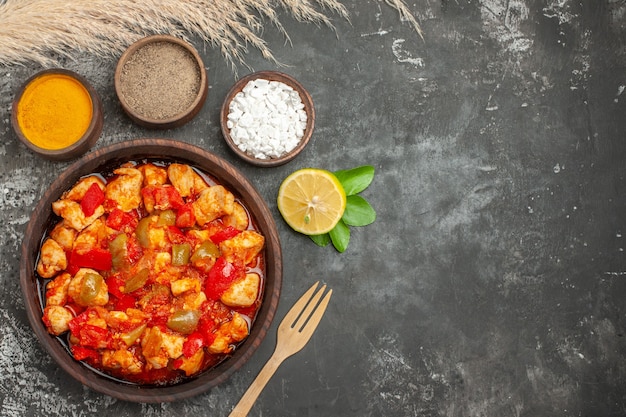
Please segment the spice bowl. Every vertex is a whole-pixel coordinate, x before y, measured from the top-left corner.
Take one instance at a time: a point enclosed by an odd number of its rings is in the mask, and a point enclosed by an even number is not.
[[[186,41],[170,35],[152,35],[139,40],[131,45],[121,56],[116,67],[114,81],[116,94],[125,113],[137,124],[151,129],[168,129],[182,126],[196,116],[204,104],[208,93],[208,82],[204,64],[196,49]]]
[[[61,161],[77,158],[93,147],[101,135],[104,120],[102,104],[98,94],[91,84],[82,76],[72,71],[58,68],[44,70],[33,75],[24,83],[17,93],[12,103],[11,124],[19,140],[36,154],[48,160]]]
[[[312,98],[308,91],[292,76],[276,71],[260,71],[249,74],[238,80],[229,90],[221,107],[220,119],[222,134],[228,146],[241,159],[253,165],[264,167],[279,166],[292,160],[304,149],[310,140],[314,129],[315,119],[315,112]]]

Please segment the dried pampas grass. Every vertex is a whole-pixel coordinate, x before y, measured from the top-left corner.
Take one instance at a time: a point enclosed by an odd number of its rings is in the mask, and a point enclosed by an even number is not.
[[[119,53],[138,38],[157,33],[166,33],[185,38],[196,35],[220,50],[226,61],[234,67],[236,63],[245,63],[244,56],[249,46],[260,50],[265,59],[274,60],[272,53],[260,35],[264,19],[276,26],[289,39],[288,35],[279,21],[276,8],[283,8],[299,21],[333,26],[326,12],[335,13],[348,20],[348,11],[338,0],[107,0],[0,0],[0,63],[5,65],[35,62],[45,66],[53,65],[56,61],[52,56],[63,56],[71,58],[78,52],[85,52],[103,56]],[[402,18],[410,23],[421,36],[420,26],[402,0],[384,0],[398,10]]]

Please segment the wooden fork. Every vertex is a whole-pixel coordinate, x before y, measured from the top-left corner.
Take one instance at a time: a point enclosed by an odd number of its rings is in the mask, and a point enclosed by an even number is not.
[[[278,327],[276,347],[273,354],[257,376],[239,402],[228,417],[246,417],[258,396],[266,384],[282,362],[290,356],[301,350],[309,340],[322,318],[332,294],[331,288],[323,299],[319,301],[326,288],[325,284],[314,294],[319,282],[316,282],[294,305],[286,315]]]

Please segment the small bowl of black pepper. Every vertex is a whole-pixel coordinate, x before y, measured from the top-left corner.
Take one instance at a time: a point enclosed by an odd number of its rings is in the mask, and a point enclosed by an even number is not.
[[[168,129],[181,126],[193,119],[202,108],[208,93],[208,81],[203,61],[194,47],[186,41],[170,35],[154,35],[141,39],[134,43],[123,53],[118,62],[114,78],[116,94],[125,113],[136,123],[147,128],[160,129]]]

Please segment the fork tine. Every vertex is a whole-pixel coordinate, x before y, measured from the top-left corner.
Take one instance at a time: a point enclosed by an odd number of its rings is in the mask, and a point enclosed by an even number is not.
[[[298,320],[291,326],[297,331],[301,331],[308,319],[312,312],[316,307],[318,303],[326,288],[324,284],[310,300],[307,305],[305,310],[300,314]]]
[[[300,298],[292,307],[285,316],[281,324],[285,324],[291,327],[296,320],[307,303],[310,299],[313,293],[317,287],[319,283],[319,281],[313,284]]]
[[[330,300],[333,291],[330,289],[326,295],[321,301],[309,319],[304,327],[302,328],[302,332],[308,336],[305,337],[309,338],[312,335],[320,321],[325,312]],[[320,294],[322,291],[320,289]]]

